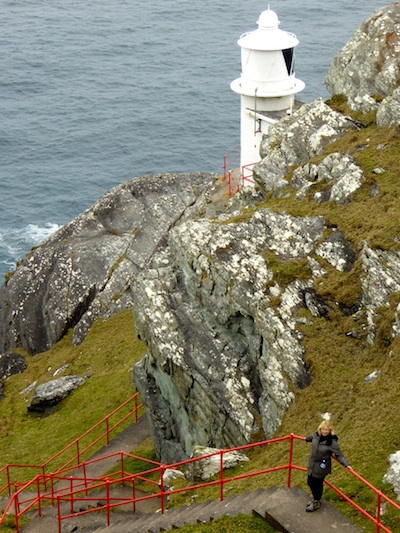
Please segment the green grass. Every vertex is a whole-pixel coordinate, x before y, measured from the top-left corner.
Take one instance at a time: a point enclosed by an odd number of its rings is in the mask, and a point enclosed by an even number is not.
[[[132,370],[134,363],[145,353],[146,347],[136,338],[131,311],[126,311],[104,322],[99,321],[94,325],[84,342],[79,346],[72,346],[71,341],[71,333],[46,353],[25,357],[28,367],[24,374],[12,376],[6,381],[4,398],[0,403],[0,464],[15,463],[41,464],[71,441],[78,437],[135,393],[132,383]],[[39,384],[52,380],[54,371],[65,364],[70,364],[64,375],[88,376],[87,381],[72,393],[48,414],[32,414],[27,411],[33,392],[20,394],[26,387],[35,381]]]

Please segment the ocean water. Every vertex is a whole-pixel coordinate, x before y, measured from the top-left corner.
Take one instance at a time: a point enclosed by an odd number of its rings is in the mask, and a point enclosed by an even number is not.
[[[240,49],[236,42],[242,33],[256,28],[259,14],[268,7],[268,3],[252,0],[229,2],[221,0],[88,0],[0,0],[0,173],[1,195],[0,226],[0,279],[32,247],[87,208],[111,187],[137,176],[162,172],[221,171],[224,155],[239,144],[239,97],[230,90],[230,82],[240,75]],[[308,102],[319,96],[328,97],[323,82],[333,57],[365,18],[387,3],[376,0],[350,1],[274,0],[269,5],[279,16],[281,29],[294,32],[301,42],[296,49],[296,75],[307,84],[299,99]]]

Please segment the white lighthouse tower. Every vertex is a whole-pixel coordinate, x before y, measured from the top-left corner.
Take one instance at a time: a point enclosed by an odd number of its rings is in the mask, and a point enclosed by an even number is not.
[[[294,34],[278,28],[280,22],[275,12],[269,8],[261,13],[258,20],[258,29],[243,34],[238,41],[241,51],[241,64],[242,70],[241,77],[231,82],[231,89],[241,95],[241,109],[240,158],[242,185],[252,184],[252,180],[245,180],[245,170],[260,160],[259,148],[263,134],[267,133],[270,124],[277,121],[286,113],[291,113],[294,105],[294,95],[304,89],[305,84],[300,80],[295,78],[294,67],[294,50],[299,42]]]

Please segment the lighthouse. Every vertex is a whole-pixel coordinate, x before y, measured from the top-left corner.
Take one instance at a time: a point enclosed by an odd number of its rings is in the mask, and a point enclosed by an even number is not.
[[[251,185],[253,181],[245,178],[246,172],[261,159],[259,152],[262,136],[268,133],[269,126],[293,110],[295,103],[294,95],[303,90],[305,83],[295,77],[294,68],[295,48],[299,42],[294,34],[279,29],[280,22],[275,12],[269,8],[261,13],[257,22],[258,29],[243,34],[238,41],[241,51],[241,77],[231,82],[231,89],[241,95],[240,159],[242,185]]]

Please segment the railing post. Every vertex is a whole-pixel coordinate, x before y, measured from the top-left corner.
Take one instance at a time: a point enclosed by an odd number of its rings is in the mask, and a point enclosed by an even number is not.
[[[380,527],[381,523],[381,491],[377,491],[377,511],[376,516],[377,520],[376,525],[376,533],[380,533],[381,529]]]
[[[106,480],[106,518],[107,520],[106,525],[109,526],[110,524],[110,482],[108,478]]]
[[[19,503],[18,498],[19,500],[19,495],[20,494],[16,493],[16,497],[14,499],[15,518],[15,525],[16,533],[19,533]]]
[[[9,465],[7,463],[6,469],[7,477],[8,493],[10,497],[11,495],[11,483],[10,476]]]
[[[42,516],[41,501],[41,497],[40,482],[40,478],[38,475],[37,480],[37,487],[38,505],[38,516],[40,517]]]
[[[107,416],[105,420],[106,424],[106,445],[109,446],[109,417]]]
[[[293,459],[293,442],[294,440],[293,433],[291,433],[290,436],[289,456],[288,470],[288,474],[287,487],[290,488],[291,488],[291,478]]]
[[[50,488],[51,498],[52,506],[54,506],[54,479],[53,474],[50,474]]]
[[[138,399],[138,394],[135,394],[134,398],[135,402],[135,408],[134,406],[135,412],[135,421],[137,424],[138,420],[138,402],[137,397]]]
[[[58,529],[58,533],[61,533],[61,514],[60,499],[60,495],[57,495],[57,511]]]
[[[77,460],[77,465],[81,464],[80,463],[80,456],[79,443],[79,439],[77,439],[76,442],[77,456],[76,454]]]
[[[163,476],[166,469],[166,465],[162,465],[160,469],[160,489],[161,493],[160,495],[161,499],[160,504],[161,510],[161,514],[164,514],[165,509],[164,492],[164,481]]]
[[[224,159],[224,164],[223,166],[224,176],[225,181],[227,177],[227,157],[225,154]]]
[[[123,452],[120,452],[120,457],[121,469],[122,487],[126,486],[125,485],[125,481],[124,462],[124,456]]]
[[[133,512],[136,512],[136,501],[135,484],[135,477],[133,477],[132,482],[132,492],[133,508]]]
[[[89,492],[88,490],[87,475],[86,466],[86,462],[82,463],[82,467],[84,482],[85,490],[85,494],[87,497]]]
[[[47,491],[47,484],[45,472],[45,467],[46,466],[42,465],[42,474],[44,482],[44,490]]]
[[[70,483],[70,513],[73,514],[74,514],[73,496],[73,479],[71,475],[69,479]]]
[[[220,492],[220,501],[223,501],[224,497],[223,492],[223,486],[224,482],[223,477],[224,479],[223,470],[223,452],[224,451],[220,450]]]

